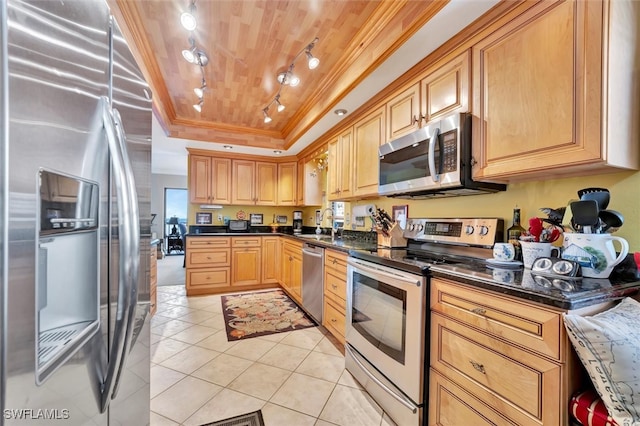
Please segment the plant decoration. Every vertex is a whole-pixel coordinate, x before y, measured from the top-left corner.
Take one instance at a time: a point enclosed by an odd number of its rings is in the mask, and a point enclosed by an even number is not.
[[[564,209],[556,209],[542,208],[541,210],[549,215],[549,218],[544,219],[542,218],[536,217],[529,219],[529,227],[527,231],[520,236],[520,240],[534,242],[543,242],[554,243],[563,233],[563,228],[561,224],[562,216],[558,214],[559,211]],[[548,224],[546,227],[544,223]]]

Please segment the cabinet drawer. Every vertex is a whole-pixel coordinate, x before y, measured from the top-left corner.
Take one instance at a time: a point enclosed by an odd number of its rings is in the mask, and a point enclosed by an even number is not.
[[[187,249],[198,248],[223,247],[230,247],[230,237],[187,237]]]
[[[559,424],[561,412],[567,401],[559,401],[558,394],[561,385],[560,378],[560,366],[537,355],[528,352],[453,320],[434,313],[431,320],[432,345],[431,350],[431,366],[450,379],[460,384],[474,395],[519,424],[541,424],[546,425]]]
[[[198,269],[187,271],[187,288],[210,287],[225,287],[230,285],[230,267],[225,267],[223,268]]]
[[[227,248],[227,249],[197,250],[186,251],[187,258],[186,267],[190,268],[213,267],[230,266],[230,256],[231,250]]]
[[[329,250],[325,250],[325,268],[334,270],[340,275],[344,276],[346,280],[347,268],[347,256],[339,252]]]
[[[345,343],[346,325],[345,313],[344,309],[340,309],[331,303],[329,299],[324,299],[323,325],[328,329],[329,329],[334,336],[343,344]]]
[[[344,310],[346,306],[346,284],[344,276],[336,276],[332,271],[326,270],[324,277],[324,289],[325,295],[328,295]]]
[[[232,247],[236,248],[241,247],[260,247],[262,240],[260,236],[254,237],[232,237],[231,242]]]
[[[516,424],[491,408],[461,387],[440,375],[432,369],[430,373],[429,412],[429,426],[441,425],[445,426],[462,425],[472,425],[476,426],[489,425],[511,425],[515,426]]]
[[[441,279],[432,279],[431,284],[431,309],[466,323],[501,338],[558,360],[561,360],[561,339],[562,325],[560,313],[529,304],[513,298],[503,297],[487,291],[479,291],[467,286],[455,284]]]

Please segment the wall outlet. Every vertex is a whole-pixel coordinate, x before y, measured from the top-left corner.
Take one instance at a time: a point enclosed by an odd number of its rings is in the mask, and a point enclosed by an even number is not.
[[[218,222],[222,222],[223,221],[223,217],[222,214],[218,214]]]

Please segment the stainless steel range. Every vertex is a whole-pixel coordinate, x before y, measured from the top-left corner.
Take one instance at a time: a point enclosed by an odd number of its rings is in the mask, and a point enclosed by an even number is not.
[[[427,425],[428,382],[429,306],[428,296],[429,268],[435,264],[470,262],[491,257],[493,244],[503,238],[504,223],[502,219],[491,218],[469,219],[409,219],[403,235],[409,240],[406,249],[390,249],[379,247],[376,252],[360,250],[351,251],[348,263],[346,367],[398,425]]]

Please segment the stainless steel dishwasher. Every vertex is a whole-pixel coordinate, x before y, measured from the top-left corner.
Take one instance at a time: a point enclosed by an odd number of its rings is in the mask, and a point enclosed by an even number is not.
[[[305,243],[302,251],[303,255],[302,268],[302,303],[305,310],[320,324],[322,323],[323,305],[323,283],[324,249],[320,247]]]

